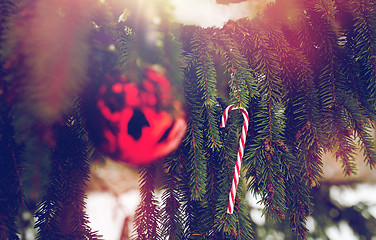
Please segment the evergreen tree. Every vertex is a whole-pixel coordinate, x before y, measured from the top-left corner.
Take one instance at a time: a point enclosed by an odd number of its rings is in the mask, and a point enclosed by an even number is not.
[[[251,20],[245,18],[228,22],[221,28],[206,28],[176,24],[171,16],[172,8],[166,0],[145,1],[144,6],[134,1],[124,1],[120,7],[116,1],[94,1],[3,0],[0,9],[0,239],[19,239],[21,211],[30,211],[35,214],[38,239],[99,239],[98,234],[89,227],[85,207],[85,185],[89,178],[90,160],[98,156],[98,138],[103,137],[95,129],[112,126],[98,125],[93,116],[100,87],[105,79],[125,74],[133,84],[141,84],[145,67],[159,65],[172,86],[173,95],[184,105],[187,124],[185,135],[181,145],[158,165],[153,163],[140,167],[141,203],[136,212],[134,239],[258,239],[257,227],[252,221],[246,195],[247,191],[260,197],[270,227],[278,229],[286,223],[291,226],[285,236],[294,239],[305,239],[307,235],[306,223],[308,216],[321,217],[317,212],[323,204],[316,199],[327,196],[316,193],[322,179],[322,154],[331,151],[342,164],[344,176],[356,174],[355,155],[357,141],[364,155],[364,161],[372,170],[376,165],[376,151],[371,132],[376,120],[376,2],[372,0],[279,0],[268,6],[264,13]],[[224,108],[231,104],[247,109],[249,116],[249,127],[233,215],[226,212],[243,117],[238,112],[232,112],[225,129],[219,127]],[[155,178],[156,167],[163,165],[163,184],[159,187]],[[173,109],[156,102],[156,108],[175,114]],[[370,237],[374,229],[353,229]],[[161,204],[156,200],[155,193],[158,189],[162,191]],[[345,215],[354,209],[339,210]],[[114,109],[118,100],[113,99],[111,103]],[[358,211],[359,222],[365,220]],[[368,218],[374,226],[375,218]]]

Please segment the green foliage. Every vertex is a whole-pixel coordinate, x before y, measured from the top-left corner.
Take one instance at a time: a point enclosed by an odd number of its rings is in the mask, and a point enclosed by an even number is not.
[[[152,164],[150,166],[144,167],[140,172],[141,174],[140,181],[141,203],[136,211],[136,217],[134,222],[135,228],[135,232],[134,239],[141,239],[145,240],[150,239],[158,239],[158,233],[157,235],[158,227],[158,216],[159,208],[158,203],[154,196],[155,182],[156,166]]]
[[[46,193],[42,200],[39,204],[36,211],[35,216],[37,218],[35,226],[38,230],[38,237],[41,239],[98,239],[99,236],[88,227],[88,218],[85,212],[85,195],[84,191],[85,183],[89,178],[90,166],[88,161],[88,157],[90,150],[90,146],[87,140],[87,136],[84,131],[82,119],[79,114],[79,107],[69,116],[67,116],[67,120],[65,124],[56,128],[56,145],[53,150],[51,158],[51,165],[50,180],[48,186],[46,186]]]
[[[4,99],[1,99],[0,108],[0,147],[1,145],[0,154],[0,173],[1,177],[0,186],[0,235],[12,239],[18,239],[17,232],[17,220],[22,202],[22,195],[21,182],[18,168],[20,156],[20,147],[16,142],[14,138],[14,127],[11,125],[9,109],[3,104]]]
[[[162,205],[160,213],[161,229],[160,235],[170,239],[185,239],[185,232],[184,232],[186,220],[182,203],[184,199],[184,184],[182,180],[182,172],[183,168],[182,159],[179,157],[175,157],[171,156],[173,157],[167,159],[165,168],[166,172],[163,189],[165,189],[162,195]]]
[[[163,1],[149,1],[146,10],[128,0],[124,4],[129,14],[118,22],[110,1],[89,11],[92,25],[83,31],[88,44],[83,51],[88,59],[80,60],[74,68],[81,73],[87,70],[90,83],[79,88],[69,81],[61,81],[62,90],[74,87],[75,91],[64,94],[64,100],[73,103],[63,108],[57,108],[53,120],[47,124],[40,124],[41,117],[33,111],[35,101],[50,108],[50,102],[21,97],[18,87],[32,93],[33,87],[25,82],[29,73],[24,60],[36,57],[16,53],[19,61],[15,63],[11,50],[14,46],[10,26],[18,26],[8,18],[14,6],[21,12],[25,10],[17,1],[6,0],[0,8],[0,64],[0,147],[0,184],[0,204],[0,234],[8,235],[10,239],[17,239],[17,222],[23,193],[27,201],[39,203],[35,213],[39,239],[95,239],[100,237],[89,228],[85,208],[84,186],[89,174],[89,160],[93,151],[86,129],[92,119],[80,107],[81,98],[84,106],[92,99],[107,74],[125,72],[131,81],[141,81],[139,75],[145,66],[156,65],[163,69],[173,88],[173,94],[185,104],[187,129],[182,145],[159,165],[153,164],[141,168],[140,188],[142,201],[136,212],[133,238],[139,239],[258,239],[257,227],[253,224],[245,195],[249,192],[259,197],[269,226],[275,226],[274,222],[290,225],[291,232],[285,234],[296,239],[304,239],[308,236],[306,222],[313,209],[312,187],[319,185],[322,179],[322,156],[324,152],[333,152],[342,165],[344,175],[356,175],[355,156],[357,142],[370,169],[376,167],[376,151],[371,132],[376,120],[376,1],[354,0],[278,0],[252,21],[245,18],[228,22],[221,28],[206,28],[173,24],[170,6]],[[245,108],[249,114],[249,127],[233,215],[226,214],[229,194],[243,118],[239,112],[231,112],[226,128],[219,129],[222,112],[230,103]],[[163,183],[160,190],[156,180],[157,167],[163,166]],[[160,204],[155,194],[159,190],[163,193]],[[45,194],[40,194],[41,186],[45,187]],[[78,48],[73,54],[83,55]]]

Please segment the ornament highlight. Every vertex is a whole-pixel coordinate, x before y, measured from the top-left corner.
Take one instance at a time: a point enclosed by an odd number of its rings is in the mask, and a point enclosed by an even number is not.
[[[236,163],[233,178],[231,189],[229,195],[229,200],[227,213],[232,214],[233,214],[235,201],[236,192],[239,179],[239,177],[241,166],[242,159],[244,154],[244,150],[248,128],[249,121],[249,117],[248,113],[245,108],[239,107],[235,106],[237,105],[229,105],[224,111],[222,116],[221,123],[220,127],[224,128],[225,127],[227,122],[228,114],[231,110],[236,110],[236,109],[240,110],[243,116],[243,121],[241,137],[240,137]]]
[[[170,83],[163,74],[159,73],[154,69],[148,66],[143,73],[143,77],[138,83],[129,81],[126,75],[112,76],[107,76],[107,81],[100,86],[99,91],[99,95],[96,104],[99,114],[100,128],[96,131],[100,131],[97,147],[104,153],[114,160],[128,163],[134,165],[141,165],[150,163],[169,154],[178,147],[185,133],[186,127],[186,123],[180,102],[173,98]]]

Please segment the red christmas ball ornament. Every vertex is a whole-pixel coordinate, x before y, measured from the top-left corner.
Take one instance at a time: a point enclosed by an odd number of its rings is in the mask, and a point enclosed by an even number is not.
[[[96,104],[99,115],[99,121],[101,126],[99,129],[101,138],[98,142],[98,148],[114,160],[125,162],[135,165],[139,165],[146,164],[165,156],[177,148],[181,141],[185,133],[186,127],[186,123],[180,102],[173,98],[170,83],[163,74],[150,67],[145,69],[143,79],[137,83],[129,81],[126,75],[111,76],[107,76],[107,81],[100,86],[98,98]]]

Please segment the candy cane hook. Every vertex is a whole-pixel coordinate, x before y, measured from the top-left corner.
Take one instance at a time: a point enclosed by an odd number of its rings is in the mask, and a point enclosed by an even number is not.
[[[225,109],[223,113],[220,127],[225,127],[227,122],[228,115],[231,110],[236,110],[236,109],[240,110],[243,116],[243,123],[241,136],[239,141],[239,145],[236,162],[231,189],[229,195],[229,200],[227,213],[232,214],[234,209],[235,199],[237,187],[239,179],[239,175],[243,156],[246,139],[246,137],[248,129],[249,117],[248,113],[244,108],[235,106],[236,105],[230,105]]]

